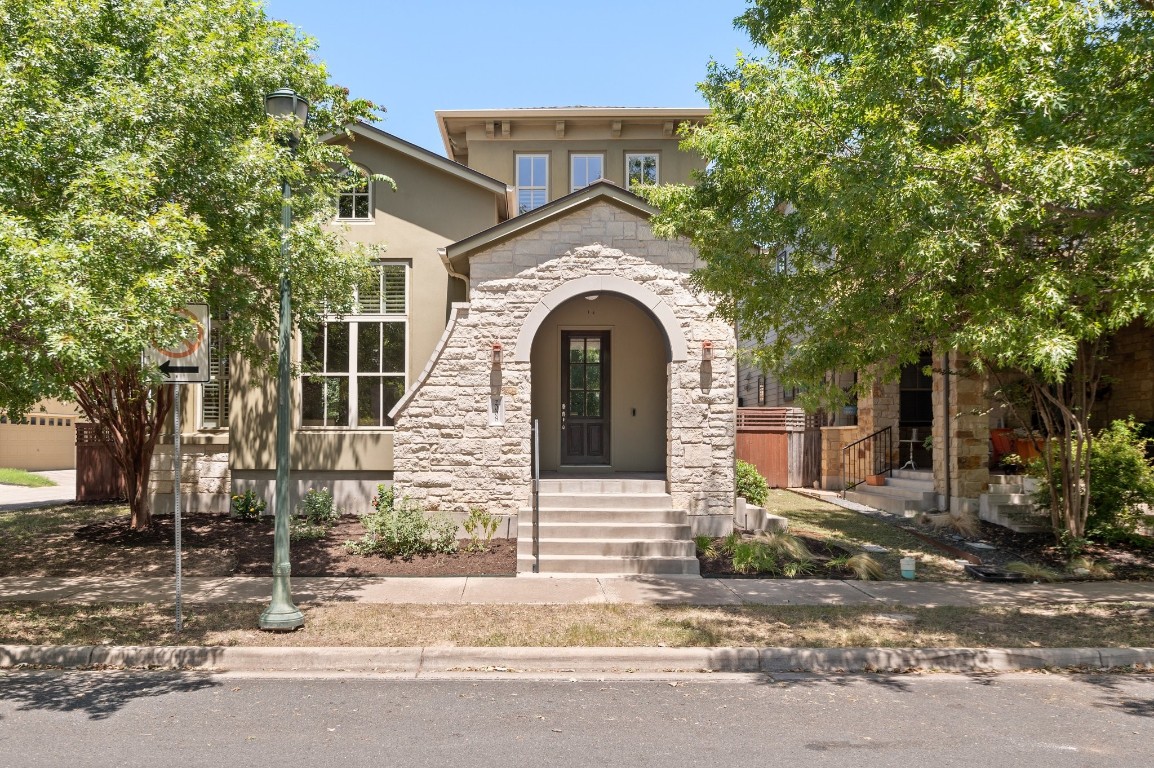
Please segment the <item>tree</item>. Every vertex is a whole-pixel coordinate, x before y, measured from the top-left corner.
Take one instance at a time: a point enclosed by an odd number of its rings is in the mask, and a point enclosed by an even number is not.
[[[290,26],[267,18],[261,5],[250,0],[6,0],[0,4],[0,334],[0,410],[19,415],[44,396],[74,397],[89,418],[108,429],[115,459],[125,475],[134,528],[150,524],[147,490],[150,458],[172,396],[141,363],[141,352],[148,344],[175,342],[187,329],[171,310],[192,301],[207,301],[217,319],[226,317],[232,350],[267,364],[272,353],[260,340],[274,337],[278,319],[277,284],[283,267],[292,281],[296,316],[316,316],[328,296],[347,296],[367,266],[366,256],[325,228],[346,161],[342,150],[320,139],[374,113],[374,106],[329,83],[324,66],[310,59],[311,43]],[[265,116],[264,95],[288,84],[311,101],[310,119],[295,156],[277,140],[289,126]],[[292,184],[294,217],[289,262],[283,265],[279,248],[282,177]]]
[[[788,381],[819,387],[827,371],[848,368],[887,377],[927,348],[959,350],[979,369],[1011,370],[1021,375],[1050,434],[1061,438],[1058,476],[1066,492],[1052,495],[1054,528],[1082,538],[1088,506],[1091,409],[1099,378],[1099,361],[1111,333],[1138,318],[1154,319],[1154,17],[1149,2],[1089,0],[1052,2],[791,0],[758,0],[737,22],[767,54],[725,67],[712,64],[702,89],[714,111],[711,123],[685,133],[685,144],[711,161],[698,186],[656,188],[646,193],[663,211],[653,222],[658,233],[691,237],[706,262],[698,284],[721,297],[721,311],[753,338],[768,338],[757,354]]]

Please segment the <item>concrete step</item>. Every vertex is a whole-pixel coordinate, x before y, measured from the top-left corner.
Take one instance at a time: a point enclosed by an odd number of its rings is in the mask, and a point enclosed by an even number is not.
[[[542,555],[540,559],[540,572],[556,574],[595,574],[599,575],[626,574],[700,575],[699,564],[696,558],[664,557],[618,557],[610,558],[594,556],[554,555]],[[531,554],[522,555],[518,554],[518,572],[532,572],[534,560]]]
[[[1044,514],[1038,514],[1033,505],[1001,504],[996,509],[991,519],[986,521],[997,524],[1019,533],[1045,533],[1051,531],[1049,517]]]
[[[666,480],[633,478],[555,478],[540,480],[540,489],[541,493],[604,494],[635,493],[666,493]]]
[[[557,538],[544,538],[539,541],[539,549],[542,555],[552,555],[595,556],[616,558],[631,557],[677,557],[684,558],[695,557],[695,544],[692,540],[650,539],[627,540],[623,539]],[[518,539],[518,556],[532,553],[532,538]]]
[[[895,477],[891,478],[887,478],[885,486],[871,486],[871,488],[877,487],[888,488],[898,488],[923,492],[933,492],[934,488],[932,478],[928,480],[921,478]]]
[[[594,523],[572,522],[547,522],[541,521],[539,535],[544,538],[579,539],[577,538],[596,539],[638,540],[649,539],[677,539],[692,540],[691,526],[687,523],[683,524],[653,523]],[[533,535],[532,518],[518,521],[518,540],[531,540]]]
[[[549,493],[541,492],[538,501],[540,509],[557,509],[561,510],[578,509],[672,509],[672,497],[665,493],[643,493],[633,492],[611,493]]]
[[[1033,507],[1033,498],[1031,494],[1020,493],[988,492],[982,494],[979,499],[979,507],[978,512],[979,518],[988,522],[996,522],[997,509],[1003,505]]]
[[[931,470],[922,470],[896,469],[892,471],[890,478],[895,479],[915,480],[927,483],[932,487],[933,483],[933,474]]]
[[[921,493],[909,491],[902,489],[892,489],[886,494],[885,486],[877,487],[867,487],[863,485],[845,492],[845,499],[899,516],[908,517],[914,517],[920,512],[929,509],[931,504],[924,500]]]
[[[618,523],[647,524],[651,523],[682,524],[687,523],[687,513],[682,510],[651,508],[610,507],[602,508],[550,508],[542,507],[539,511],[540,521],[552,523]],[[532,507],[522,507],[518,515],[520,521],[532,521]]]

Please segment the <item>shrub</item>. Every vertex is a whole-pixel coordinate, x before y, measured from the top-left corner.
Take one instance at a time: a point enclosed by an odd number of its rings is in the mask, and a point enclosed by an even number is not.
[[[244,493],[232,496],[231,502],[231,514],[234,518],[245,521],[253,521],[258,520],[267,508],[266,502],[251,489],[247,489]]]
[[[349,550],[357,554],[367,555],[374,554],[390,557],[397,556],[408,559],[417,554],[454,552],[457,548],[456,523],[443,515],[427,516],[420,504],[406,497],[397,500],[392,487],[378,486],[378,495],[373,498],[374,511],[360,517],[367,532],[360,540],[345,542]]]
[[[854,572],[859,580],[881,580],[884,576],[884,569],[880,563],[870,555],[866,553],[860,553],[852,556],[845,561],[845,565]]]
[[[736,491],[738,496],[745,498],[748,503],[758,506],[764,505],[768,495],[768,485],[765,479],[752,464],[738,459],[736,474]]]
[[[1091,445],[1090,462],[1090,506],[1085,530],[1088,538],[1111,540],[1125,539],[1136,531],[1142,520],[1142,505],[1154,503],[1154,464],[1145,456],[1149,440],[1140,436],[1141,428],[1133,419],[1115,421],[1097,433]],[[1035,496],[1035,503],[1044,508],[1049,508],[1049,488],[1043,482]],[[1045,462],[1035,461],[1031,466],[1031,474],[1045,476]],[[1081,548],[1073,545],[1069,552],[1075,556]],[[1055,472],[1060,474],[1060,467],[1055,466]],[[1060,481],[1054,485],[1061,488]]]
[[[753,539],[739,541],[733,548],[732,559],[734,571],[738,573],[777,573],[781,570],[777,556],[772,547],[768,546],[765,542]]]
[[[298,516],[314,526],[330,528],[337,523],[343,511],[335,507],[331,491],[324,489],[310,489],[304,496],[300,507],[297,512]]]
[[[477,552],[489,550],[492,539],[500,523],[500,519],[491,514],[486,510],[479,507],[472,507],[467,518],[463,524],[463,528],[470,538],[467,550]]]

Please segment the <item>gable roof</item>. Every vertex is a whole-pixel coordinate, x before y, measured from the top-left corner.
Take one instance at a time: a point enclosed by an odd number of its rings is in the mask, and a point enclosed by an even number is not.
[[[512,208],[513,188],[498,180],[423,148],[367,123],[357,122],[348,126],[347,131],[403,154],[425,164],[489,191],[498,197],[499,217],[506,220]],[[325,142],[341,138],[344,134],[336,133],[324,137]]]
[[[567,215],[597,202],[608,202],[647,218],[659,212],[642,198],[606,180],[600,180],[588,186],[520,215],[516,216],[462,240],[438,250],[443,260],[452,272],[467,273],[468,259],[475,252]]]

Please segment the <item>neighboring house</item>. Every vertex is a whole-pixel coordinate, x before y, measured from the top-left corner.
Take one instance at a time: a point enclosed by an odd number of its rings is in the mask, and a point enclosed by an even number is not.
[[[37,471],[72,469],[76,468],[76,422],[87,420],[74,404],[52,399],[46,399],[36,404],[29,413],[19,420],[11,420],[6,416],[0,416],[0,467]]]
[[[375,283],[358,289],[356,313],[303,328],[294,347],[303,375],[293,383],[292,496],[295,502],[309,487],[330,487],[339,506],[365,512],[378,483],[390,483],[431,510],[462,516],[477,505],[506,519],[505,535],[525,535],[535,450],[550,485],[541,503],[617,490],[616,498],[665,509],[655,516],[670,523],[662,537],[681,539],[675,564],[641,553],[628,541],[618,548],[622,558],[653,561],[634,570],[694,570],[689,531],[722,531],[731,527],[734,501],[735,343],[733,329],[711,315],[715,303],[688,283],[699,257],[687,241],[657,240],[647,224],[654,210],[628,189],[638,183],[688,182],[705,161],[680,151],[676,131],[679,124],[707,119],[707,109],[560,108],[437,112],[448,160],[370,126],[354,126],[350,159],[368,173],[382,173],[395,179],[398,189],[355,179],[335,203],[335,222],[354,241],[386,244]],[[221,374],[214,387],[196,388],[186,404],[187,508],[225,512],[231,495],[251,487],[271,502],[274,473],[275,392],[273,379],[237,361],[218,360]],[[171,508],[171,483],[161,471],[154,482],[157,510]],[[568,570],[615,569],[575,557]],[[623,509],[619,518],[592,515],[608,528],[630,519]],[[158,451],[156,467],[171,465],[171,453]],[[573,503],[612,508],[603,497]]]

